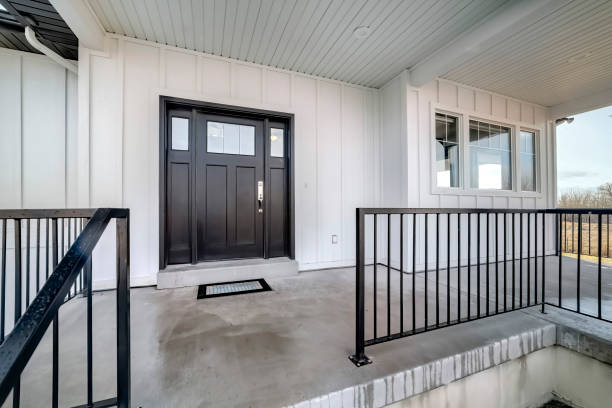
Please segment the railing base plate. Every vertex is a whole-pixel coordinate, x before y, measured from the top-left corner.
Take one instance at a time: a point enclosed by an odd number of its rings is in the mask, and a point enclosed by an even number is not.
[[[350,361],[358,367],[372,363],[372,360],[368,358],[365,354],[361,354],[363,355],[351,355],[348,357]]]

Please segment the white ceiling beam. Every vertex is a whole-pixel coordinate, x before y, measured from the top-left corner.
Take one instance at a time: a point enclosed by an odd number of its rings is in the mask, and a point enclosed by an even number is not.
[[[509,3],[490,15],[480,24],[476,25],[445,46],[437,50],[421,62],[417,63],[410,71],[410,83],[417,88],[436,78],[441,76],[504,39],[516,33],[569,2],[568,0],[561,1],[557,0],[518,0]]]
[[[555,105],[550,108],[551,118],[553,120],[590,111],[600,108],[610,106],[612,105],[612,88],[589,95],[577,98],[561,104]]]
[[[51,4],[62,17],[66,23],[77,37],[80,44],[92,50],[105,51],[105,32],[85,0],[50,0]]]

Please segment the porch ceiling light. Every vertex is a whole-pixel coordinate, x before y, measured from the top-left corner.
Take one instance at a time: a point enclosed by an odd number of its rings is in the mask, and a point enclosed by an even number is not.
[[[354,37],[358,39],[364,39],[368,37],[371,33],[371,28],[368,26],[360,26],[356,28],[355,29],[353,33]]]

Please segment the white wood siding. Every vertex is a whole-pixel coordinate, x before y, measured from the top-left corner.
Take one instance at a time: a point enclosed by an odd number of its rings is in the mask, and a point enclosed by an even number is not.
[[[158,268],[159,202],[159,94],[198,100],[295,113],[295,191],[296,257],[302,270],[315,268],[348,265],[354,262],[354,207],[376,205],[378,170],[378,90],[333,81],[122,37],[114,37],[110,42],[108,55],[96,54],[82,48],[80,66],[89,66],[89,78],[81,81],[90,89],[79,103],[82,108],[89,108],[89,134],[80,135],[90,144],[91,156],[81,158],[80,168],[90,169],[89,186],[84,182],[79,184],[82,206],[122,206],[131,208],[131,270],[133,284],[155,284]],[[99,270],[106,270],[95,278],[100,286],[112,285],[113,269],[108,260],[98,256]],[[113,251],[114,240],[110,232],[102,241],[100,251]],[[338,235],[338,244],[332,244],[331,235]]]
[[[382,110],[381,158],[382,162],[382,190],[381,205],[387,207],[456,208],[516,208],[521,209],[546,208],[555,207],[555,145],[546,108],[442,79],[431,82],[417,89],[408,85],[408,74],[404,72],[385,85],[380,91]],[[437,109],[462,115],[464,120],[471,118],[502,123],[511,126],[514,138],[521,128],[535,129],[538,133],[539,189],[538,193],[481,191],[470,190],[453,192],[436,188],[433,184],[434,130],[432,117]],[[435,216],[429,218],[429,261],[431,266],[435,259]],[[386,217],[381,217],[379,228],[380,246],[379,259],[386,260]],[[457,244],[456,215],[451,221],[451,265],[457,263]],[[446,263],[446,217],[442,216],[441,223],[440,261]],[[467,261],[467,219],[464,215],[462,231],[463,243],[461,258],[464,265]],[[417,268],[422,268],[424,263],[424,250],[421,239],[417,243]],[[411,221],[405,224],[406,234],[405,249],[407,256],[411,250]],[[392,262],[397,265],[399,257],[399,246],[392,247]],[[417,221],[417,229],[423,238],[423,219]],[[491,217],[491,244],[494,245],[495,235],[493,221]],[[482,224],[483,251],[485,244],[486,227]],[[475,240],[476,221],[474,216],[472,226]],[[520,183],[514,171],[513,176],[514,183]],[[472,258],[476,253],[476,245],[472,245]],[[399,227],[391,233],[398,237]],[[463,157],[463,164],[467,166],[467,158]],[[548,219],[550,234],[553,227]],[[504,238],[500,228],[500,240]],[[552,245],[549,233],[547,241]],[[494,249],[490,255],[494,258]],[[509,230],[512,222],[508,221]]]
[[[75,75],[43,56],[0,48],[0,208],[61,208],[76,205],[74,172],[70,171],[75,164],[77,101],[77,80]]]

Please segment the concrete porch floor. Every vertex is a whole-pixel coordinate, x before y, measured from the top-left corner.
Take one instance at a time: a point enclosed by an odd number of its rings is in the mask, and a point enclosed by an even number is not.
[[[271,407],[288,405],[396,373],[400,371],[500,340],[525,331],[544,327],[550,323],[531,310],[513,312],[366,348],[366,352],[375,363],[357,369],[346,357],[354,351],[354,268],[307,272],[294,277],[269,279],[273,291],[227,297],[196,300],[197,287],[161,290],[141,288],[131,290],[132,406],[137,407]],[[61,308],[60,319],[60,406],[72,406],[84,403],[86,390],[85,341],[85,299],[75,299]],[[97,401],[115,395],[115,320],[114,291],[94,293],[94,396]],[[49,330],[22,377],[22,407],[50,406],[51,350]],[[379,321],[385,310],[384,294],[386,269],[380,268]],[[423,273],[417,275],[417,303],[423,302]],[[555,260],[551,259],[547,267],[552,274]],[[591,274],[583,268],[585,279],[592,279]],[[590,293],[593,284],[582,284]],[[549,285],[550,297],[557,288]],[[433,277],[430,271],[428,281],[431,286]],[[454,302],[456,290],[450,290]],[[372,268],[368,267],[367,275],[371,276]],[[445,292],[445,282],[440,282],[441,287]],[[468,289],[462,285],[462,294]]]

